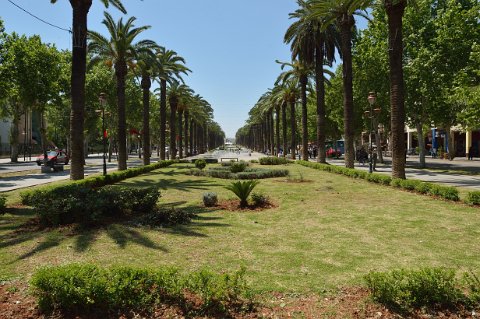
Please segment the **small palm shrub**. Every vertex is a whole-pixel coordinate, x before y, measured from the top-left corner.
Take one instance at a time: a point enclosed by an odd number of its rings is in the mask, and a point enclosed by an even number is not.
[[[234,182],[229,185],[228,184],[225,188],[233,192],[240,200],[240,207],[246,207],[248,204],[248,198],[250,194],[253,190],[258,184],[259,182],[256,180],[247,180],[245,181],[240,181]]]
[[[201,170],[203,170],[206,166],[207,164],[205,160],[201,159],[197,159],[195,162],[195,167]]]
[[[212,207],[216,206],[218,202],[218,198],[216,193],[212,192],[208,192],[203,194],[203,202],[205,207]]]

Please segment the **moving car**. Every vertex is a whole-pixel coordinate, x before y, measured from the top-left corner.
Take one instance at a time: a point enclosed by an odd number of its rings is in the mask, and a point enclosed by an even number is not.
[[[48,159],[46,165],[51,166],[59,164],[62,164],[67,165],[69,161],[69,157],[67,153],[63,150],[51,150],[47,152]],[[37,165],[41,166],[43,164],[44,160],[44,155],[42,154],[37,157],[36,161]]]

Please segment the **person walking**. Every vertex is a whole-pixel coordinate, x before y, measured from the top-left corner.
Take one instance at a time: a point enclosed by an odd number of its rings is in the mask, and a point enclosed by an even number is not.
[[[469,149],[468,156],[468,160],[473,160],[473,146],[470,146]]]

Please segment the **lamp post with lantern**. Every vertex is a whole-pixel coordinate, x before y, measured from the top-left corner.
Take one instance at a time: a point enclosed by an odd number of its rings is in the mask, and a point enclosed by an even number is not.
[[[103,148],[103,173],[104,177],[107,173],[106,156],[106,144],[105,123],[105,116],[106,114],[105,109],[107,101],[106,94],[104,93],[100,93],[99,97],[99,101],[101,106],[101,109],[96,111],[96,112],[101,114],[102,120],[102,128]]]
[[[368,99],[367,97],[369,104],[369,110],[365,111],[365,117],[369,119],[370,119],[369,143],[369,173],[373,173],[373,144],[372,133],[376,133],[374,129],[374,121],[376,117],[380,114],[381,110],[380,108],[374,108],[374,106],[376,102],[376,93],[374,92],[369,92]]]

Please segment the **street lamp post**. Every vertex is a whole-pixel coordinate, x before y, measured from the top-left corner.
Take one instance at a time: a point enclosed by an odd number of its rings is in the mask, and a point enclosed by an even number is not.
[[[374,92],[369,92],[368,98],[369,106],[370,106],[369,110],[365,111],[365,117],[369,118],[370,120],[369,142],[369,173],[373,173],[373,144],[372,133],[375,133],[374,128],[374,121],[376,117],[381,111],[382,110],[378,107],[374,109],[373,106],[375,105],[376,99],[376,93]]]
[[[100,93],[99,100],[100,104],[102,108],[99,111],[101,112],[102,120],[102,128],[103,148],[103,176],[107,175],[106,154],[106,146],[105,125],[105,109],[107,101],[105,93]]]

